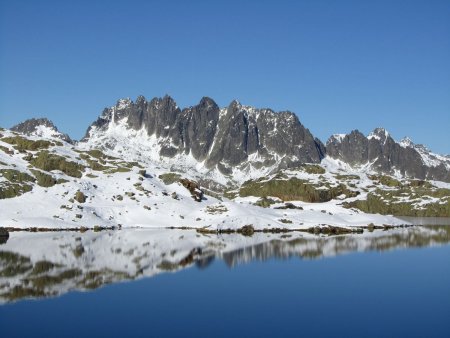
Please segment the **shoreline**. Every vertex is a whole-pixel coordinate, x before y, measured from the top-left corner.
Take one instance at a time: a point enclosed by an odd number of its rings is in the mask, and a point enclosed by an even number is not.
[[[418,225],[406,224],[394,225],[385,224],[381,225],[370,224],[366,225],[345,227],[341,226],[334,226],[325,224],[321,224],[312,227],[298,228],[279,228],[281,227],[256,229],[251,225],[245,225],[239,228],[208,229],[208,227],[194,227],[184,226],[178,227],[174,226],[166,227],[132,227],[112,226],[106,227],[102,226],[86,227],[55,228],[49,227],[29,227],[25,228],[13,227],[0,227],[9,233],[16,232],[28,232],[32,233],[43,232],[77,232],[82,233],[90,231],[94,232],[109,231],[118,231],[126,229],[132,230],[151,229],[182,230],[191,230],[203,234],[241,234],[245,236],[250,236],[255,233],[280,233],[301,232],[313,234],[325,234],[329,235],[352,234],[358,234],[367,231],[371,232],[375,230],[388,230],[398,228],[406,228],[426,225],[424,224]]]

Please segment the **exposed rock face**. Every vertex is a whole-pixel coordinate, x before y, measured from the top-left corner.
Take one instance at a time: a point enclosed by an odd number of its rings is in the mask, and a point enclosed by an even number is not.
[[[27,120],[12,127],[11,130],[17,132],[30,136],[34,136],[43,137],[58,138],[65,141],[69,143],[73,143],[69,136],[58,131],[57,127],[49,120],[46,118],[33,118]]]
[[[333,158],[339,159],[351,165],[366,163],[368,160],[368,139],[361,133],[357,130],[353,130],[350,134],[344,136],[342,135],[335,135],[331,136],[327,142],[326,147],[326,151],[327,155]]]
[[[393,173],[398,170],[402,175],[422,179],[432,179],[450,182],[450,159],[446,157],[431,153],[429,150],[420,145],[415,145],[408,139],[403,140],[398,144],[383,128],[377,128],[366,137],[360,132],[356,130],[346,135],[334,135],[327,140],[326,149],[327,155],[333,158],[341,160],[352,165],[370,165],[370,169],[385,173]]]
[[[226,108],[220,109],[212,99],[207,97],[202,98],[198,105],[181,110],[171,97],[157,98],[147,101],[143,96],[139,96],[135,103],[128,99],[119,100],[115,106],[104,110],[100,118],[90,126],[84,139],[86,141],[97,133],[106,133],[112,124],[123,124],[128,128],[136,131],[144,129],[149,137],[156,137],[160,149],[158,155],[169,158],[179,154],[189,154],[198,162],[204,161],[206,168],[218,168],[223,174],[230,174],[233,168],[251,163],[255,168],[266,167],[284,168],[297,166],[303,163],[319,163],[324,156],[325,148],[299,121],[295,114],[288,112],[276,113],[269,109],[257,109],[242,105],[235,100]]]
[[[201,202],[204,196],[204,193],[200,186],[197,182],[184,178],[179,181],[186,189],[188,189],[191,194],[191,196],[195,201],[200,202]]]
[[[201,163],[207,169],[217,169],[225,175],[232,174],[234,169],[247,170],[263,169],[269,171],[285,168],[293,168],[305,163],[318,163],[327,155],[332,158],[339,159],[353,166],[367,166],[376,171],[386,173],[397,173],[414,178],[450,181],[450,158],[434,154],[422,146],[413,144],[409,139],[397,143],[383,128],[377,128],[367,137],[356,130],[347,135],[333,135],[325,146],[302,125],[295,114],[287,111],[277,113],[269,109],[258,109],[242,105],[236,101],[231,102],[229,106],[221,109],[211,98],[205,97],[197,105],[181,110],[171,97],[154,98],[149,101],[140,95],[134,102],[129,99],[121,99],[112,107],[104,109],[103,113],[89,128],[83,141],[92,141],[94,147],[99,146],[96,140],[101,140],[101,146],[113,148],[120,141],[115,140],[114,131],[119,127],[121,136],[125,135],[130,141],[137,134],[146,136],[139,143],[141,154],[146,152],[162,159],[178,159],[182,156],[193,159],[193,163]]]

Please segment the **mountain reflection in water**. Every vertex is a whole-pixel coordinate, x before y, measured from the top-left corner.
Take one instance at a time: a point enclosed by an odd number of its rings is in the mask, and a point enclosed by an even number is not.
[[[0,246],[0,304],[27,298],[36,298],[57,296],[73,290],[91,290],[110,283],[148,277],[169,271],[173,272],[195,265],[203,270],[216,259],[221,259],[230,267],[255,260],[282,259],[297,257],[304,259],[316,259],[354,252],[383,251],[401,248],[418,248],[450,243],[450,226],[427,226],[368,232],[357,234],[325,237],[302,233],[267,234],[257,233],[250,237],[237,234],[223,235],[202,234],[189,230],[155,230],[133,229],[110,232],[88,232],[83,234],[70,232],[52,233],[12,233],[8,241]]]

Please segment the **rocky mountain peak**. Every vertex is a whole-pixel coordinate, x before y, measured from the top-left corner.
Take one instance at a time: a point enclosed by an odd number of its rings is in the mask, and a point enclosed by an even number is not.
[[[170,95],[166,94],[161,100],[161,103],[165,105],[172,106],[177,106],[176,102],[175,101]]]
[[[242,105],[238,100],[234,99],[233,102],[232,100],[228,106],[229,109],[238,109],[242,108]]]
[[[404,139],[403,137],[399,143],[401,146],[406,147],[414,147],[415,145],[412,140],[408,137],[404,137]]]
[[[425,147],[420,145],[416,145],[408,138],[404,138],[401,142],[396,142],[384,128],[377,128],[366,137],[359,131],[355,130],[348,134],[333,135],[327,142],[326,147],[326,154],[332,158],[341,160],[353,166],[365,166],[375,171],[390,174],[401,173],[403,176],[421,179],[431,179],[445,181],[450,181],[450,162],[446,157],[432,153]]]
[[[132,103],[131,99],[129,98],[123,98],[118,100],[115,107],[119,109],[124,109],[131,105]]]
[[[235,99],[226,107],[220,108],[211,97],[202,97],[197,105],[180,109],[172,97],[166,95],[160,99],[156,97],[147,102],[144,96],[139,96],[134,102],[129,99],[121,99],[115,106],[105,109],[102,114],[89,128],[84,141],[92,147],[101,147],[113,149],[119,145],[122,151],[129,151],[124,148],[139,134],[139,153],[148,153],[157,161],[164,161],[176,165],[180,163],[189,163],[200,166],[206,171],[217,170],[225,175],[259,174],[275,171],[282,168],[293,168],[305,163],[320,163],[325,156],[341,160],[353,166],[359,166],[379,172],[402,175],[421,179],[432,179],[450,181],[450,160],[446,157],[434,154],[427,149],[413,144],[409,139],[397,143],[384,128],[376,128],[366,136],[356,129],[347,134],[336,134],[330,137],[325,146],[304,127],[294,113],[288,111],[278,112],[266,108],[262,109],[243,105]]]
[[[11,130],[17,132],[21,133],[28,136],[34,136],[46,138],[55,138],[63,140],[67,142],[72,143],[72,141],[68,135],[63,133],[59,132],[58,128],[53,124],[53,122],[46,118],[31,118],[33,119],[28,119],[12,127]]]
[[[142,104],[147,102],[145,97],[143,95],[139,95],[136,100],[136,104]]]
[[[208,97],[203,97],[198,104],[181,110],[170,96],[166,95],[162,98],[154,98],[149,103],[142,97],[138,97],[134,103],[128,99],[122,99],[113,107],[105,109],[101,117],[89,127],[84,141],[99,139],[98,134],[104,140],[109,138],[108,133],[116,128],[109,128],[112,122],[125,128],[120,135],[124,135],[143,130],[149,138],[156,138],[156,143],[152,149],[157,149],[160,158],[173,159],[191,155],[196,161],[201,162],[209,169],[217,169],[225,174],[230,174],[238,167],[244,170],[267,168],[291,167],[308,162],[318,163],[323,157],[325,148],[299,121],[296,115],[290,112],[276,113],[269,109],[260,109],[242,105],[236,100],[232,101],[227,108],[220,109],[214,100]],[[105,141],[109,147],[114,147],[114,142]]]
[[[378,127],[379,128],[376,128],[369,134],[367,138],[370,140],[371,139],[376,139],[384,143],[384,141],[385,143],[390,136],[390,135],[386,129]]]
[[[207,109],[212,108],[210,107],[219,108],[215,101],[212,98],[208,97],[204,96],[206,97],[202,97],[202,98],[197,106],[206,108]]]

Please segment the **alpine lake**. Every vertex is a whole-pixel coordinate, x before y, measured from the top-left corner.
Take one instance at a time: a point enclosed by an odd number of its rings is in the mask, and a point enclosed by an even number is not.
[[[94,232],[13,232],[0,243],[0,323],[1,337],[290,337],[450,337],[450,219],[408,219],[418,226],[382,230],[366,231],[362,234],[330,235],[292,232],[286,233],[254,233],[251,237],[240,234],[205,234],[190,230],[156,229],[130,229]]]

